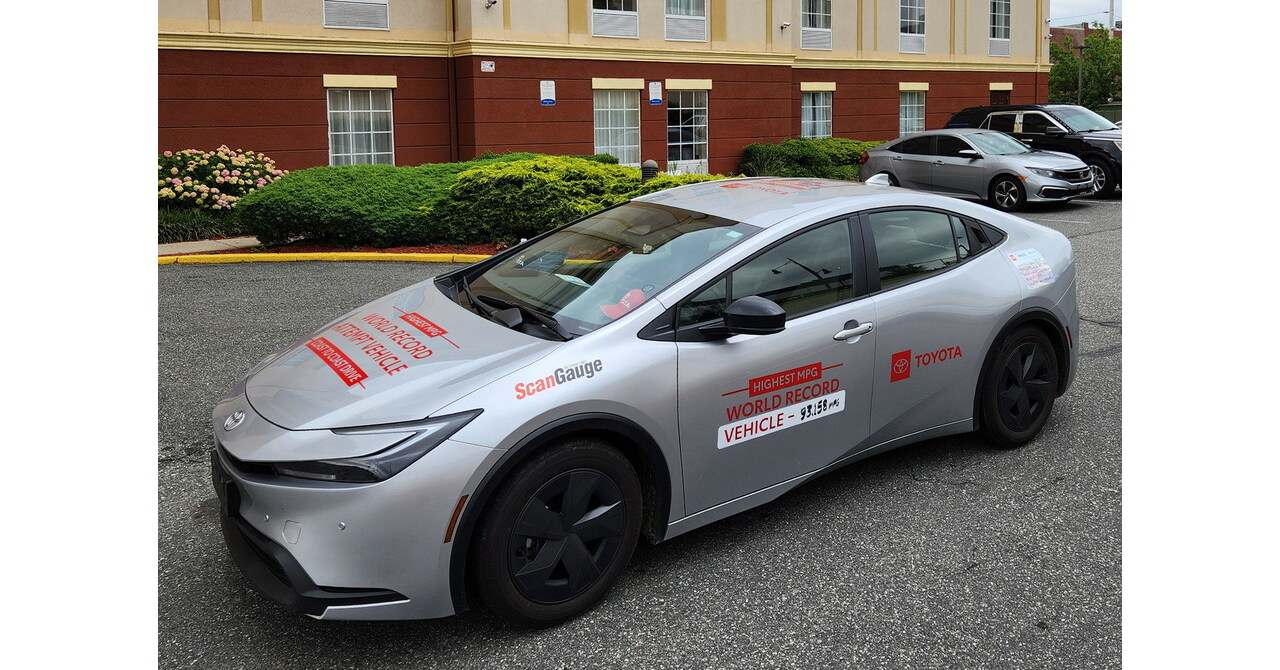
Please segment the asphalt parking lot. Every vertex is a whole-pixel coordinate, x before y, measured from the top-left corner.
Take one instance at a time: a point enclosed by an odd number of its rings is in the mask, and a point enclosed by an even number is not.
[[[971,435],[932,440],[863,461],[801,487],[772,503],[656,546],[643,546],[604,603],[584,616],[547,631],[512,630],[481,610],[441,620],[369,623],[321,622],[282,609],[254,593],[231,562],[218,531],[217,502],[208,477],[209,411],[237,377],[268,353],[362,303],[452,267],[411,263],[268,263],[159,266],[159,666],[166,668],[705,668],[756,667],[958,668],[1119,668],[1121,647],[1121,199],[1034,207],[1023,215],[1072,237],[1077,258],[1082,352],[1078,378],[1036,441],[1016,451],[995,451]]]

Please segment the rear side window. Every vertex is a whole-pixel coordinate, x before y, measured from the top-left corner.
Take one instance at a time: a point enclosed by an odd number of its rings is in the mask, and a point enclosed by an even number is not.
[[[932,144],[933,136],[926,136],[909,138],[898,144],[895,150],[900,153],[909,154],[921,154],[926,155],[932,153]]]
[[[984,128],[1010,133],[1014,132],[1014,125],[1016,114],[1009,113],[1007,114],[993,114],[989,116],[982,126]]]
[[[965,258],[973,252],[973,244],[960,221],[944,213],[924,210],[899,210],[870,213],[866,218],[871,228],[879,263],[880,289],[886,289],[940,271],[959,262],[962,257],[959,248],[963,236]]]
[[[850,299],[854,292],[853,266],[848,221],[842,219],[809,230],[771,247],[686,301],[679,309],[678,322],[680,327],[702,323],[721,317],[727,305],[738,299],[754,295],[769,299],[781,306],[790,317],[820,309]]]

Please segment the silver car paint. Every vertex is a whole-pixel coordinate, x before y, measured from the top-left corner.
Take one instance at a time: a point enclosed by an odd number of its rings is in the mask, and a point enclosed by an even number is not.
[[[1016,176],[1023,183],[1027,202],[1057,202],[1087,195],[1087,191],[1065,197],[1045,197],[1040,194],[1047,188],[1076,189],[1079,184],[1034,173],[1029,168],[1035,167],[1062,171],[1087,170],[1087,166],[1076,156],[1060,152],[1036,151],[1015,155],[986,155],[970,142],[970,147],[982,154],[981,158],[973,159],[931,155],[904,154],[878,147],[868,151],[868,159],[859,172],[863,179],[882,173],[892,174],[902,187],[965,198],[984,200],[988,198],[990,185],[1000,175]],[[990,130],[964,128],[927,131],[906,136],[947,135],[963,138],[967,135],[999,132]]]
[[[323,618],[420,618],[450,615],[449,571],[456,549],[442,538],[460,496],[474,496],[488,470],[528,434],[556,420],[594,411],[626,418],[648,432],[662,452],[672,482],[666,539],[774,498],[829,468],[899,445],[973,428],[974,391],[983,358],[1006,321],[1028,308],[1045,309],[1078,334],[1070,242],[1057,232],[976,204],[889,187],[819,180],[743,179],[696,184],[639,198],[750,223],[762,229],[604,328],[567,342],[545,341],[497,326],[459,307],[426,281],[354,311],[314,334],[338,344],[336,328],[371,311],[423,309],[462,347],[487,358],[484,366],[442,357],[432,374],[370,375],[364,387],[348,385],[301,342],[247,381],[253,405],[238,388],[214,410],[213,429],[224,450],[243,461],[264,461],[361,455],[379,449],[378,440],[360,443],[326,429],[483,409],[484,413],[427,455],[387,481],[362,486],[268,481],[227,468],[246,494],[240,515],[291,552],[319,585],[392,588],[410,600],[373,606],[330,608]],[[937,275],[789,321],[785,332],[766,336],[739,335],[713,344],[641,340],[635,335],[661,313],[729,267],[808,225],[878,207],[941,208],[992,224],[1009,235],[999,246]],[[819,362],[825,380],[839,379],[845,408],[791,428],[719,449],[716,434],[728,422],[731,392],[763,377]],[[1036,248],[1057,274],[1057,281],[1031,289],[1004,252]],[[927,353],[958,346],[962,354],[913,370],[910,380],[889,382],[892,354],[906,350]],[[840,343],[831,337],[851,320],[874,323],[872,332]],[[223,420],[235,411],[246,411],[246,421],[234,431],[223,431]],[[287,543],[283,528],[290,519],[303,526],[297,544]],[[299,431],[272,424],[257,409],[293,420]],[[516,386],[550,377],[556,381],[529,395]],[[300,351],[317,360],[310,364],[277,365]],[[564,370],[584,368],[590,362],[591,374],[565,379]],[[296,379],[283,375],[285,368],[302,370]]]

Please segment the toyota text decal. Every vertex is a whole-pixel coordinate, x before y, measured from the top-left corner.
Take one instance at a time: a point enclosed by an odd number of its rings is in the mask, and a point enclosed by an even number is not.
[[[962,352],[960,346],[950,346],[935,351],[913,356],[911,349],[895,353],[891,356],[890,371],[890,383],[910,378],[912,368],[924,367],[934,363],[957,359],[962,357]]]

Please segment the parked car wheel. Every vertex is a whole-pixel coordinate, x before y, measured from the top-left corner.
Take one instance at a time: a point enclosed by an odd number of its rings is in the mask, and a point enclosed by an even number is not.
[[[480,600],[495,614],[517,625],[544,626],[561,622],[592,608],[613,584],[630,559],[638,539],[642,516],[642,496],[638,478],[629,461],[618,450],[595,440],[571,440],[541,453],[511,474],[483,520],[472,556],[472,573]]]
[[[1085,161],[1094,175],[1095,181],[1095,189],[1091,196],[1097,198],[1107,198],[1114,194],[1116,187],[1116,182],[1113,169],[1104,161],[1097,158],[1088,158]]]
[[[984,375],[980,401],[980,420],[982,434],[993,444],[1002,448],[1018,447],[1034,438],[1042,428],[1051,413],[1058,387],[1058,364],[1054,348],[1042,330],[1026,326],[1005,339],[995,356],[991,358]]]
[[[1014,178],[1007,176],[998,177],[992,184],[989,202],[995,207],[1003,211],[1016,211],[1022,207],[1026,199],[1022,185]]]

